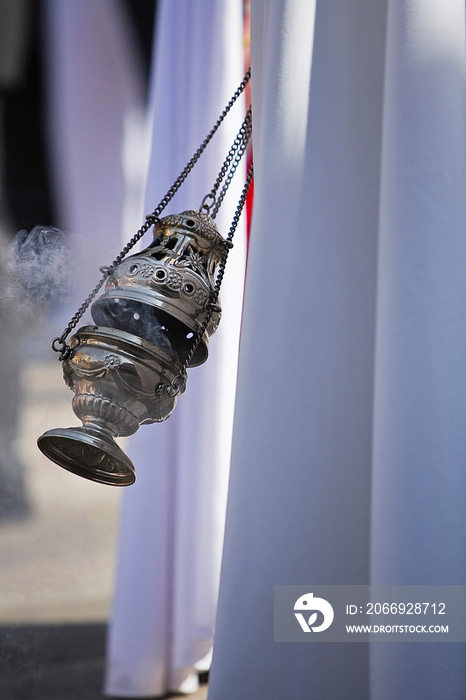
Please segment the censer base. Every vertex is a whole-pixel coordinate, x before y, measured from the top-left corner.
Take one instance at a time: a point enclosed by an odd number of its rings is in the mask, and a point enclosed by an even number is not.
[[[135,480],[134,465],[111,437],[99,435],[87,427],[73,427],[71,428],[55,429],[45,432],[38,440],[38,447],[49,459],[65,469],[87,479],[104,484],[118,486],[125,486],[133,484]]]

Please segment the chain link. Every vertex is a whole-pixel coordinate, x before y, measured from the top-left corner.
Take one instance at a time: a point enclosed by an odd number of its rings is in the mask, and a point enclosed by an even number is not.
[[[52,348],[55,352],[59,352],[59,360],[66,360],[72,350],[66,343],[66,338],[76,326],[110,274],[154,223],[158,221],[161,213],[181,186],[195,165],[236,101],[243,91],[252,76],[250,67],[241,82],[210,131],[188,163],[151,214],[145,216],[145,222],[137,232],[130,240],[115,259],[110,266],[99,269],[104,274],[74,315],[61,335],[52,341]]]

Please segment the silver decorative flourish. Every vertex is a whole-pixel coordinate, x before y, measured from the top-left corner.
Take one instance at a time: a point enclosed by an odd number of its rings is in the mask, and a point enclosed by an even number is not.
[[[148,264],[142,264],[140,267],[139,271],[139,275],[144,278],[148,279],[149,278],[153,275],[154,271],[154,267],[152,265]]]
[[[171,271],[168,276],[168,279],[166,280],[166,284],[171,290],[177,291],[181,288],[183,280],[182,276],[178,272]]]
[[[110,354],[105,357],[103,361],[104,365],[108,368],[107,369],[111,370],[117,367],[121,364],[121,360],[118,356],[114,354]]]

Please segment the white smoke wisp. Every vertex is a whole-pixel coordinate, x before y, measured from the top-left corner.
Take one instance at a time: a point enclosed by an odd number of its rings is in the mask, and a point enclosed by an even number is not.
[[[71,253],[67,238],[63,232],[56,228],[38,225],[34,227],[31,231],[21,230],[16,235],[8,248],[6,264],[7,274],[7,287],[4,291],[4,300],[17,306],[28,305],[34,307],[38,305],[42,307],[50,305],[63,299],[70,287],[71,273]]]

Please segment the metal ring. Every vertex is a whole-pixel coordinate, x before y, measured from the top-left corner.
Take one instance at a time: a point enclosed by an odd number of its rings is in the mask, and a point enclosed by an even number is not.
[[[150,225],[155,225],[160,222],[160,217],[154,214],[149,214],[145,216],[145,218],[146,222]]]
[[[203,199],[200,207],[200,211],[201,211],[205,210],[208,215],[209,213],[211,208],[215,203],[216,199],[214,195],[212,193],[208,193]],[[210,204],[207,204],[207,200],[210,198],[211,202]]]
[[[54,338],[51,344],[52,349],[56,352],[63,352],[63,351],[66,346],[66,344],[62,337],[58,337]],[[56,347],[59,343],[60,347]]]
[[[183,385],[186,377],[181,374],[179,374],[174,377],[172,381],[167,387],[167,394],[172,398],[176,396],[180,393],[180,390]]]
[[[60,361],[64,361],[70,356],[71,352],[71,347],[67,345],[62,335],[61,337],[57,337],[51,342],[52,349],[56,352],[60,353],[59,358]]]

